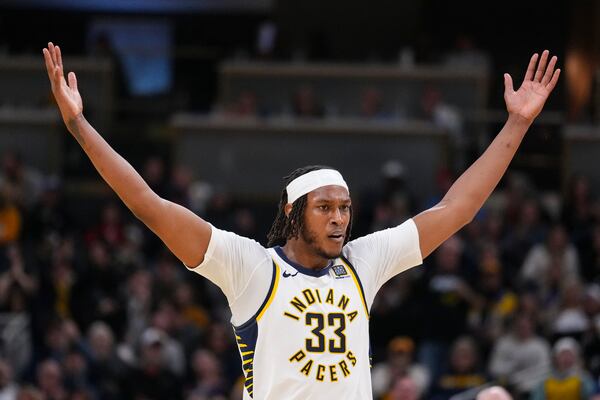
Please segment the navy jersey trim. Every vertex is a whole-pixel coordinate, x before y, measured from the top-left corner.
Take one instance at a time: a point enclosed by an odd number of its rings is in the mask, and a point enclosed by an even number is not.
[[[244,388],[252,399],[253,398],[254,384],[253,380],[254,376],[253,370],[254,362],[254,357],[258,335],[258,323],[254,320],[253,322],[243,329],[234,329],[234,331],[242,363],[242,369],[244,376]]]
[[[274,249],[280,258],[282,258],[285,262],[289,264],[293,267],[299,272],[306,275],[315,277],[319,277],[324,276],[329,274],[329,270],[333,264],[332,260],[325,268],[318,270],[314,270],[303,266],[289,259],[285,254],[280,246],[274,247]]]

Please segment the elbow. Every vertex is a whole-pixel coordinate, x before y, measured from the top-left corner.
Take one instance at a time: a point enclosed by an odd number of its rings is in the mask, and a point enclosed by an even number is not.
[[[472,202],[462,201],[464,202],[458,202],[454,205],[453,210],[453,215],[455,215],[458,224],[462,227],[472,222],[481,208],[477,206]]]

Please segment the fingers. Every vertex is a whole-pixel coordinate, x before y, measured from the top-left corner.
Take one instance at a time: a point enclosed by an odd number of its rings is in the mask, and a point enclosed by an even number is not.
[[[552,78],[547,86],[546,86],[549,91],[552,91],[556,85],[556,84],[558,81],[561,71],[562,70],[558,69],[556,70],[555,70],[552,76]]]
[[[69,72],[68,75],[68,80],[69,86],[72,90],[77,91],[78,91],[77,86],[77,80],[76,76],[74,72]]]
[[[549,54],[549,50],[544,50],[541,57],[534,77],[534,81],[540,82],[544,73]]]
[[[49,79],[52,80],[53,78],[54,69],[54,65],[50,54],[48,50],[49,49],[44,48],[43,51],[44,58],[47,71]]]
[[[63,68],[61,51],[59,45],[55,46],[55,51],[57,66],[62,69]]]
[[[52,42],[48,42],[48,47],[43,49],[43,53],[46,67],[49,78],[54,85],[59,83],[61,78],[63,78],[63,72],[62,57],[61,52],[59,46],[55,46]]]
[[[538,58],[538,54],[536,52],[531,58],[527,70],[526,74],[524,78],[524,81],[529,81],[533,79],[536,65],[537,63]]]
[[[557,61],[557,57],[553,56],[550,61],[542,78],[541,83],[545,86],[549,83],[554,73],[554,69]]]
[[[56,67],[57,65],[57,63],[55,51],[55,47],[53,43],[49,41],[48,45],[48,49],[52,58],[53,63]]]
[[[512,78],[509,73],[505,73],[504,76],[505,94],[509,93],[514,91]]]

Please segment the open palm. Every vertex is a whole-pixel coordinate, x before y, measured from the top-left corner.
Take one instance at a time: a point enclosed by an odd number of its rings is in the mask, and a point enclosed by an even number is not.
[[[504,74],[505,82],[505,91],[504,96],[508,112],[511,114],[516,114],[532,122],[541,111],[549,95],[556,85],[560,74],[560,69],[555,69],[557,57],[553,56],[548,63],[549,52],[545,49],[540,59],[537,53],[532,56],[523,82],[518,90],[514,92],[512,77],[508,74]]]
[[[72,71],[68,75],[68,82],[65,80],[63,68],[61,52],[59,47],[50,42],[47,48],[43,49],[44,58],[49,79],[51,83],[51,89],[59,108],[64,121],[68,122],[83,112],[83,105],[81,96],[78,91],[77,84],[77,80],[75,75]]]

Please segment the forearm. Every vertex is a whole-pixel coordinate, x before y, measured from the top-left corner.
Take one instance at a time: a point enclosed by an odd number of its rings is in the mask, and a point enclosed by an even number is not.
[[[452,186],[442,200],[442,204],[457,204],[460,211],[467,220],[472,219],[490,195],[504,174],[515,154],[531,122],[519,116],[510,115],[507,121],[502,129],[486,150],[459,178]]]
[[[152,200],[159,200],[158,196],[154,193],[143,179],[128,162],[115,151],[87,121],[81,112],[78,116],[65,122],[69,131],[78,142],[100,175],[135,215],[143,219],[147,209],[151,209]]]

